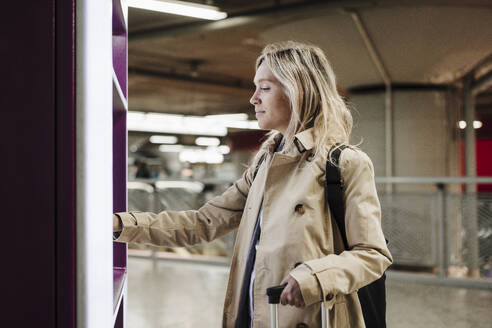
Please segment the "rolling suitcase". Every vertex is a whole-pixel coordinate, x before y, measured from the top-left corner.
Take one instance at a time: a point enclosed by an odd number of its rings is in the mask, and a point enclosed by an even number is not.
[[[280,301],[280,297],[286,285],[282,285],[278,286],[267,288],[268,302],[270,305],[270,324],[271,328],[278,328],[278,315],[277,308]],[[322,328],[329,328],[329,323],[327,319],[327,314],[324,302],[321,302],[321,318]]]

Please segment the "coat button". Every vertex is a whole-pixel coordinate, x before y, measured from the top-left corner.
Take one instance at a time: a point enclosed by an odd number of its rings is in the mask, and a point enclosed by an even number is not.
[[[315,155],[313,154],[315,153],[309,153],[306,159],[306,160],[310,162],[313,161]]]
[[[303,215],[305,212],[305,208],[303,204],[297,204],[295,207],[295,212],[296,212],[301,215]]]
[[[333,299],[333,294],[327,294],[326,297],[326,301],[329,301]]]
[[[296,328],[309,328],[307,324],[303,323],[298,323],[296,326]]]

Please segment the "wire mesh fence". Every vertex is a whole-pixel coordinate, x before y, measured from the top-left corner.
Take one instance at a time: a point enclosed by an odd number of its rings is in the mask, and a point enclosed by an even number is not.
[[[463,194],[448,194],[446,198],[446,230],[448,258],[448,268],[466,274],[474,276],[480,275],[481,276],[492,278],[492,193],[465,193]]]
[[[414,266],[434,266],[438,265],[436,235],[437,231],[436,208],[436,202],[435,195],[431,193],[386,193],[380,192],[379,195],[381,205],[382,217],[382,226],[385,236],[389,241],[388,246],[394,258],[395,264]]]
[[[429,192],[379,192],[382,210],[382,224],[385,235],[390,241],[389,247],[394,259],[394,265],[407,265],[430,268],[442,278],[448,277],[455,278],[484,278],[492,283],[492,192],[476,192],[478,184],[492,184],[492,179],[487,177],[394,177],[392,178],[375,178],[380,190],[386,190],[387,184],[392,184],[393,189],[409,189],[436,190]]]
[[[207,191],[205,185],[199,182],[193,181],[133,181],[128,183],[128,211],[137,211],[158,213],[167,210],[177,211],[184,210],[192,210],[197,209],[213,196],[220,193],[224,189],[219,185],[215,188],[209,188]],[[235,238],[235,233],[233,232],[219,238],[209,243],[186,247],[179,249],[173,248],[131,244],[129,249],[151,249],[153,258],[156,251],[175,252],[184,255],[202,255],[231,257]]]
[[[382,217],[382,227],[386,237],[389,241],[389,248],[393,256],[395,265],[428,268],[442,276],[457,277],[479,277],[492,279],[492,193],[447,192],[446,184],[437,178],[416,180],[410,177],[405,183],[434,183],[436,192],[383,192],[385,182],[378,184],[378,193],[381,205]],[[224,190],[224,186],[204,190],[205,186],[198,184],[178,185],[159,183],[130,182],[128,186],[129,211],[152,211],[197,209],[206,201]],[[186,249],[193,254],[231,256],[235,237],[233,232],[205,246],[194,246]],[[392,184],[398,181],[389,180]],[[457,183],[452,181],[447,184]]]

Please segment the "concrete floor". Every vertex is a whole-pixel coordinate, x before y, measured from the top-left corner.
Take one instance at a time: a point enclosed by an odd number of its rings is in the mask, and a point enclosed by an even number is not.
[[[222,307],[228,275],[228,266],[182,263],[160,260],[153,264],[150,259],[129,258],[128,270],[129,274],[128,289],[127,328],[204,327],[220,327]],[[492,292],[473,289],[425,285],[387,280],[387,317],[388,327],[414,328],[419,327],[445,328],[464,327],[487,328],[492,327]]]

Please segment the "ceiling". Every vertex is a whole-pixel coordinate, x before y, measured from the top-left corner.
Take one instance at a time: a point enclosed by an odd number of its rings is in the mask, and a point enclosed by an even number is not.
[[[312,42],[324,49],[335,71],[339,88],[343,91],[351,88],[384,83],[372,61],[350,14],[351,10],[357,10],[393,83],[451,83],[470,70],[475,64],[492,53],[492,1],[446,1],[442,0],[412,1],[385,0],[377,1],[309,1],[305,0],[279,1],[218,0],[214,1],[193,1],[197,3],[216,5],[230,15],[227,19],[214,22],[129,8],[129,110],[197,115],[248,112],[253,117],[249,99],[253,89],[254,63],[264,45],[271,42],[289,39]]]

